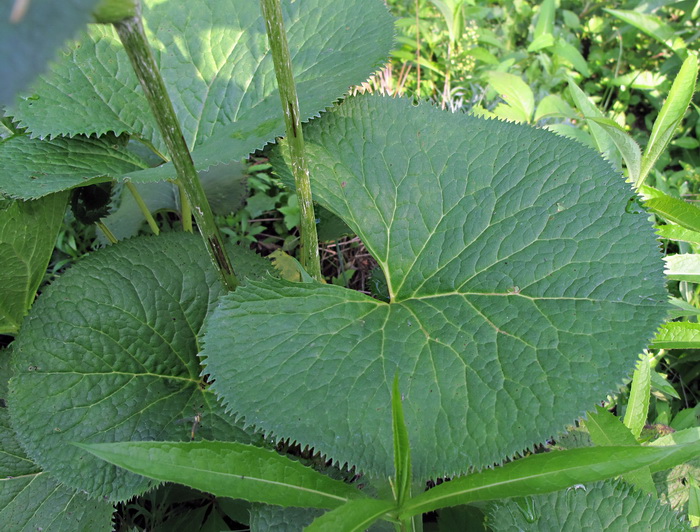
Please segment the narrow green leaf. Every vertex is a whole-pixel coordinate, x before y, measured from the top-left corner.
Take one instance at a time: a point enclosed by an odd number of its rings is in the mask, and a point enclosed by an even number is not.
[[[700,452],[700,442],[692,444],[664,447],[622,446],[581,448],[535,455],[515,461],[498,468],[455,479],[440,485],[411,499],[405,506],[399,517],[415,515],[445,507],[480,501],[553,492],[576,485],[606,479],[645,467],[650,467],[652,472],[667,469],[697,456]]]
[[[238,498],[253,502],[296,507],[335,508],[351,499],[365,497],[360,491],[348,484],[331,478],[271,450],[235,442],[206,441],[181,443],[171,442],[122,442],[98,444],[74,444],[106,461],[135,473],[162,481],[180,483],[222,497]]]
[[[669,309],[669,318],[674,319],[682,317],[695,316],[700,316],[700,309],[691,304],[686,301],[679,298],[672,297],[668,300],[674,308]]]
[[[651,379],[652,389],[659,391],[672,397],[676,399],[681,399],[678,393],[675,389],[667,380],[665,376],[661,374],[654,370],[651,370]]]
[[[627,407],[624,419],[624,424],[628,427],[635,438],[639,438],[643,428],[647,420],[651,388],[651,372],[650,359],[648,355],[644,355],[638,363],[633,375]]]
[[[595,413],[590,413],[585,423],[585,425],[594,444],[598,446],[635,445],[639,445],[636,438],[624,424],[615,416],[603,408],[598,406]],[[622,474],[622,478],[629,483],[656,497],[656,492],[653,480],[648,467]]]
[[[492,71],[487,74],[488,81],[491,85],[508,104],[514,110],[519,121],[527,123],[530,121],[534,111],[534,96],[531,88],[518,76],[504,72]]]
[[[641,169],[641,150],[639,146],[630,135],[621,128],[617,123],[610,119],[597,117],[587,117],[586,120],[594,122],[600,126],[611,138],[625,162],[628,172],[628,180],[632,182],[636,182],[639,176]]]
[[[700,232],[690,230],[677,225],[665,225],[656,227],[657,235],[661,238],[673,240],[700,244]]]
[[[412,476],[410,452],[410,444],[404,416],[401,394],[399,388],[399,378],[397,373],[394,378],[392,394],[392,416],[395,470],[395,494],[396,502],[399,507],[411,496],[411,486]]]
[[[554,28],[554,20],[556,9],[556,0],[545,0],[540,4],[538,17],[533,36],[533,41],[526,50],[532,52],[545,48],[554,44],[553,30]]]
[[[664,257],[666,264],[666,268],[665,273],[669,279],[696,283],[700,283],[700,255],[692,254],[678,254]]]
[[[696,404],[693,408],[685,408],[679,411],[674,417],[670,424],[673,429],[678,431],[696,427],[700,424],[700,404]]]
[[[602,126],[591,120],[586,119],[592,137],[599,152],[612,162],[619,168],[620,156],[614,141]],[[568,79],[569,92],[574,104],[585,117],[590,118],[606,118],[588,98],[584,92],[580,89],[572,79]]]
[[[59,193],[34,201],[13,201],[0,208],[0,287],[0,334],[17,334],[22,319],[34,300],[36,292],[42,280],[53,251],[57,234],[62,222],[67,200],[67,193]]]
[[[698,56],[694,53],[690,53],[684,61],[678,74],[675,79],[665,102],[654,123],[649,141],[643,155],[641,173],[636,184],[637,188],[642,184],[660,156],[665,150],[675,133],[692,99],[695,89],[698,72]]]
[[[665,446],[686,444],[695,443],[700,441],[700,427],[693,427],[691,428],[685,429],[670,433],[655,440],[648,445],[653,446]]]
[[[697,207],[681,199],[676,198],[660,193],[657,197],[651,198],[644,202],[645,206],[650,210],[658,214],[668,221],[675,223],[685,228],[693,231],[700,232],[700,208]]]
[[[361,499],[359,500],[352,500],[314,520],[311,525],[305,528],[305,532],[324,532],[328,531],[341,532],[363,532],[373,523],[396,508],[394,501],[369,499]]]
[[[642,13],[635,11],[610,9],[604,8],[605,11],[619,19],[633,26],[673,50],[683,59],[685,58],[685,51],[686,45],[683,39],[676,37],[675,30],[656,15]]]
[[[700,348],[700,324],[687,322],[673,322],[662,325],[658,333],[651,343],[651,347],[657,349],[696,349]]]
[[[688,518],[692,527],[696,527],[700,526],[700,487],[696,479],[692,477],[689,477],[689,489],[688,512]]]

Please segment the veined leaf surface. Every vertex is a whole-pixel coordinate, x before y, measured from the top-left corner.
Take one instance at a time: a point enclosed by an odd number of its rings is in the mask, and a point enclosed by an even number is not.
[[[500,502],[491,507],[488,521],[489,529],[498,532],[517,530],[524,532],[558,532],[564,530],[584,530],[588,531],[601,530],[655,530],[673,532],[690,532],[691,528],[687,521],[683,523],[670,507],[619,481],[605,481],[544,495]]]
[[[105,501],[89,500],[85,494],[63,486],[28,458],[22,449],[10,425],[9,414],[6,404],[7,394],[7,381],[9,377],[9,351],[0,349],[0,521],[4,530],[27,532],[41,530],[50,530],[58,532],[72,532],[76,530],[76,522],[84,529],[97,532],[112,530],[112,505]]]
[[[57,234],[61,226],[66,207],[68,197],[65,193],[55,195],[31,202],[9,201],[5,204],[0,204],[0,285],[2,289],[0,296],[0,334],[15,334],[26,312],[31,306],[44,275],[53,250]]]
[[[148,166],[138,156],[120,147],[116,137],[111,135],[100,138],[77,137],[71,138],[60,137],[50,140],[41,141],[25,135],[16,135],[0,143],[0,194],[22,199],[35,199],[53,193],[87,185],[109,181],[123,173]]]
[[[205,317],[223,291],[199,237],[190,234],[172,233],[154,237],[135,238],[93,253],[62,275],[37,299],[13,345],[13,378],[10,382],[9,404],[13,426],[29,456],[64,484],[87,491],[91,496],[122,500],[151,486],[152,482],[104,462],[71,444],[123,441],[213,439],[248,442],[252,440],[220,406],[200,375],[197,335]],[[250,276],[261,278],[267,262],[252,253],[238,248],[233,261],[241,279]]]
[[[146,0],[143,11],[147,35],[154,49],[157,62],[198,169],[203,170],[216,163],[236,161],[285,132],[270,51],[259,3],[246,0],[191,1],[185,14],[180,3]],[[167,153],[144,96],[115,31],[107,25],[91,25],[88,34],[70,47],[59,62],[33,86],[33,94],[19,102],[15,114],[34,136],[45,136],[128,132],[151,142],[163,155]],[[392,42],[392,22],[385,6],[379,0],[308,0],[293,2],[286,0],[283,7],[302,118],[307,119],[330,105],[353,85],[363,81],[387,58]],[[174,172],[170,165],[156,169],[126,173],[134,182],[174,178]]]
[[[355,230],[386,274],[390,304],[340,287],[279,281],[252,284],[224,297],[205,326],[204,351],[206,371],[215,377],[214,388],[232,410],[273,435],[294,440],[372,475],[387,476],[393,473],[390,400],[392,377],[398,371],[415,475],[420,478],[445,476],[492,464],[562,430],[589,406],[619,386],[667,312],[661,257],[644,215],[625,212],[631,189],[603,158],[579,144],[530,127],[442,112],[426,105],[415,108],[405,101],[362,96],[348,101],[305,128],[314,196]]]

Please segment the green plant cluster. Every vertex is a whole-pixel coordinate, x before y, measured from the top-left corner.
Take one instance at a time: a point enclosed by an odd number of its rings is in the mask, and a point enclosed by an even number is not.
[[[48,3],[19,4],[0,23],[0,71],[10,82],[0,91],[0,329],[5,346],[0,352],[0,523],[9,530],[112,530],[302,530],[689,530],[700,525],[700,323],[700,210],[687,199],[698,190],[697,4],[690,2],[614,6],[596,2],[425,0],[390,2],[395,20],[381,0],[195,0],[186,12],[174,1],[88,0],[62,6],[59,18]],[[346,265],[338,236],[348,235],[371,256],[368,293],[348,288],[362,272]],[[318,241],[332,241],[338,271],[322,267]],[[365,87],[407,97],[347,94],[389,62]],[[56,23],[64,25],[58,41],[36,39],[37,32],[51,33]]]

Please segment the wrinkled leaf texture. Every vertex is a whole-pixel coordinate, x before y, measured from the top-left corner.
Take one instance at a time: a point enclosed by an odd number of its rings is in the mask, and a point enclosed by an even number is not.
[[[393,376],[398,371],[415,475],[420,478],[451,476],[473,467],[486,467],[555,434],[620,385],[667,311],[661,257],[644,215],[625,212],[631,190],[603,158],[577,143],[531,127],[442,112],[425,104],[416,108],[406,101],[377,97],[352,98],[304,128],[315,198],[355,230],[386,275],[391,302],[385,303],[340,287],[279,281],[252,284],[224,297],[205,325],[204,362],[228,408],[274,436],[291,439],[376,477],[393,474],[390,397]]]
[[[125,499],[152,486],[152,482],[103,462],[69,443],[73,442],[92,443],[155,440],[189,441],[194,430],[195,439],[215,439],[247,442],[256,441],[226,414],[200,376],[198,333],[206,316],[224,290],[198,236],[181,233],[170,233],[155,237],[135,238],[93,253],[72,267],[43,292],[26,318],[13,347],[9,403],[12,425],[29,457],[67,486],[80,488],[93,497],[106,497],[113,501]],[[240,247],[233,254],[233,263],[241,278],[261,278],[266,273],[267,261]],[[201,423],[195,424],[195,415],[201,415]]]
[[[682,522],[669,506],[628,485],[618,481],[604,481],[549,494],[530,497],[528,501],[514,499],[496,504],[491,508],[488,523],[491,531],[498,532],[517,530],[525,532],[558,532],[564,530],[576,530],[584,532],[595,532],[605,530],[653,530],[673,532],[688,532],[692,529],[687,522]]]
[[[248,0],[200,0],[188,2],[186,11],[179,2],[143,1],[144,25],[157,62],[198,169],[203,170],[217,163],[237,161],[285,132],[272,62],[259,3]],[[167,152],[141,89],[113,28],[107,25],[90,25],[88,34],[73,44],[58,63],[32,87],[31,94],[19,100],[12,112],[35,137],[82,134],[129,133],[150,142],[163,155]],[[388,56],[393,38],[391,17],[382,2],[375,0],[308,0],[293,2],[283,1],[283,10],[303,120],[315,115],[345,93],[349,87],[366,79]],[[176,177],[170,164],[153,169],[144,170],[130,169],[122,175],[136,182],[155,181]]]

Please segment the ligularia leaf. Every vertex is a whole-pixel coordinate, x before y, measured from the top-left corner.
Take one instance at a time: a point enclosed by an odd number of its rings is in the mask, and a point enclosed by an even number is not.
[[[425,104],[416,108],[406,101],[373,97],[352,98],[305,128],[314,195],[321,204],[342,218],[360,237],[386,275],[390,303],[336,286],[273,281],[251,284],[223,297],[207,322],[203,354],[214,388],[231,410],[274,436],[289,438],[372,475],[387,477],[393,473],[391,390],[394,374],[398,372],[415,476],[422,478],[452,475],[495,463],[555,434],[621,383],[622,377],[632,371],[638,355],[667,313],[661,257],[645,215],[626,212],[631,189],[600,155],[580,144],[532,127],[442,112]]]

